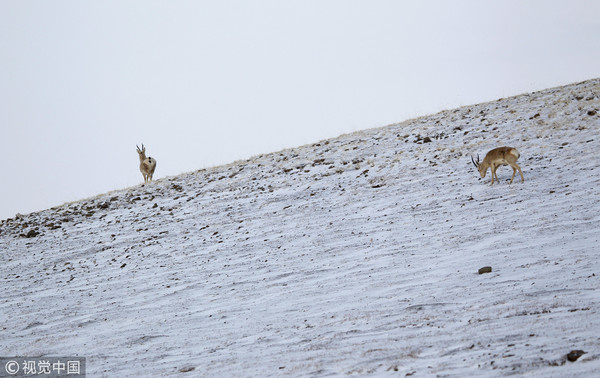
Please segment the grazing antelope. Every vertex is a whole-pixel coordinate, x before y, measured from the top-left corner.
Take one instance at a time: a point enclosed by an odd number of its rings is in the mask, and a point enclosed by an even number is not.
[[[145,148],[143,144],[141,150],[136,144],[138,154],[140,162],[140,170],[144,178],[145,183],[152,181],[152,177],[156,167],[156,160],[151,157],[146,157],[145,152]]]
[[[514,170],[509,184],[512,184],[514,178],[517,170],[519,171],[523,183],[524,179],[522,171],[520,167],[516,162],[520,155],[517,149],[510,147],[499,147],[489,151],[481,163],[479,159],[479,154],[476,161],[471,157],[472,162],[478,170],[483,179],[486,175],[488,168],[492,169],[491,170],[492,177],[491,186],[494,182],[494,177],[499,182],[500,182],[497,176],[496,171],[499,166],[508,165]]]

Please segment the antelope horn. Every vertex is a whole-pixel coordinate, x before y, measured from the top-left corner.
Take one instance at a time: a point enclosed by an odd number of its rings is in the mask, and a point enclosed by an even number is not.
[[[471,158],[472,162],[476,168],[478,167],[478,163],[475,162],[472,155],[471,154]]]

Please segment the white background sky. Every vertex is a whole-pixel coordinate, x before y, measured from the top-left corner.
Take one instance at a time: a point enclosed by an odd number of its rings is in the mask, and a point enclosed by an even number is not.
[[[600,77],[600,2],[595,0],[409,1],[298,0],[208,1],[0,1],[0,219],[143,183],[135,146],[144,142],[150,155],[158,160],[155,179],[317,141],[349,132],[385,125],[446,109]]]

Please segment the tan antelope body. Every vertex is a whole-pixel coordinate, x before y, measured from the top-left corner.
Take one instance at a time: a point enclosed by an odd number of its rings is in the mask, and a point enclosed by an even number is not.
[[[520,155],[516,148],[508,147],[500,147],[491,150],[487,153],[482,162],[479,161],[479,154],[476,162],[471,156],[471,160],[478,170],[483,179],[486,175],[488,168],[492,169],[491,170],[492,177],[491,186],[494,182],[494,178],[499,182],[496,171],[499,166],[506,165],[510,166],[514,171],[509,184],[512,184],[514,178],[517,170],[519,171],[523,183],[524,179],[522,171],[520,167],[516,162]]]
[[[156,167],[156,160],[151,157],[146,157],[145,152],[145,148],[142,143],[142,150],[136,145],[139,157],[140,163],[140,170],[144,178],[145,183],[152,181],[152,177]]]

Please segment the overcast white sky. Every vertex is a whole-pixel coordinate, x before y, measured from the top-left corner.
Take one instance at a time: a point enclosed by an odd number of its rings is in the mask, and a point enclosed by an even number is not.
[[[446,109],[600,77],[600,2],[595,0],[407,1],[300,0],[206,1],[16,1],[0,0],[0,220],[144,182],[134,145],[144,143],[150,155],[158,160],[155,179],[317,141],[349,132],[385,125]]]

